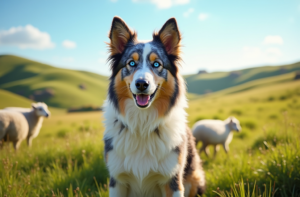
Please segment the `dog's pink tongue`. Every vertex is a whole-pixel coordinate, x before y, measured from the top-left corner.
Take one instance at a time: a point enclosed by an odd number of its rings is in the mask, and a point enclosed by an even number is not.
[[[137,102],[140,106],[144,106],[147,105],[150,99],[150,96],[149,95],[139,94],[140,95],[136,95]]]

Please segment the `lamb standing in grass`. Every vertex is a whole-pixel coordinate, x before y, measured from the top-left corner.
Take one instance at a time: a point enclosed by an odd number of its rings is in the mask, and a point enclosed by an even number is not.
[[[0,110],[0,140],[1,142],[3,138],[8,141],[12,142],[15,150],[17,150],[19,147],[22,141],[28,136],[29,126],[27,121],[23,114],[19,113],[21,112],[12,111]]]
[[[5,108],[5,110],[14,111],[18,111],[18,112],[23,114],[25,117],[28,123],[29,127],[29,129],[27,137],[27,145],[30,147],[32,145],[32,141],[39,133],[42,126],[43,121],[43,117],[49,117],[50,115],[50,113],[46,104],[44,103],[39,103],[41,102],[37,103],[32,103],[32,109],[26,108],[19,108],[11,107]]]
[[[235,131],[239,132],[241,131],[241,127],[239,122],[236,118],[232,117],[230,117],[223,121],[219,120],[202,120],[195,123],[192,130],[194,136],[196,140],[196,145],[200,140],[203,143],[200,152],[205,151],[205,153],[208,157],[208,151],[207,146],[210,145],[214,145],[214,158],[219,149],[218,144],[222,144],[226,153],[228,153],[229,149],[229,145],[232,140],[234,134],[230,131]]]

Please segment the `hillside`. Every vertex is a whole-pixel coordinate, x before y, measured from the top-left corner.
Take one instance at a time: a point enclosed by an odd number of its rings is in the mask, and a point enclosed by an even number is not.
[[[220,196],[213,192],[232,191],[231,187],[238,188],[236,184],[241,184],[241,178],[246,182],[245,190],[247,194],[249,183],[250,193],[255,189],[256,196],[272,196],[261,194],[272,186],[276,190],[275,197],[299,196],[300,192],[300,165],[299,158],[300,148],[300,80],[293,80],[294,73],[271,77],[250,82],[228,89],[196,98],[189,102],[188,117],[190,128],[198,120],[206,118],[224,119],[233,114],[241,122],[242,132],[238,133],[234,132],[233,139],[230,145],[230,150],[227,155],[221,147],[215,159],[212,158],[213,150],[210,146],[210,157],[200,154],[206,174],[207,188],[206,194],[202,197],[213,197]],[[104,127],[101,116],[99,120],[99,112],[81,112],[77,113],[54,114],[51,118],[45,119],[40,134],[33,142],[33,146],[30,150],[23,141],[18,154],[12,154],[12,147],[5,143],[0,155],[0,184],[0,196],[16,196],[20,194],[24,196],[64,196],[68,197],[79,196],[93,197],[97,196],[108,197],[108,184],[109,174],[105,165],[103,154],[104,149],[103,138]],[[197,149],[202,146],[199,142]],[[238,194],[234,196],[248,196]],[[0,99],[2,95],[0,90]]]
[[[0,89],[0,110],[7,107],[19,107],[30,108],[32,103],[35,102],[24,97],[13,93],[5,90]],[[50,107],[48,108],[51,113],[51,116],[61,114],[65,114],[66,112],[66,110],[59,108]]]
[[[185,76],[185,80],[186,80],[189,93],[199,94],[203,94],[211,92],[214,92],[242,84],[259,79],[285,74],[297,71],[300,71],[300,62],[295,63],[287,65],[277,66],[268,66],[251,68],[229,72],[222,72],[206,73],[189,75]]]
[[[0,58],[0,88],[23,96],[27,98],[32,98],[37,101],[41,100],[54,107],[65,108],[76,107],[86,105],[93,105],[98,106],[102,105],[106,95],[108,80],[107,82],[107,77],[84,71],[80,71],[57,68],[55,67],[12,55],[2,55]]]
[[[32,101],[23,97],[10,92],[5,90],[1,90],[0,88],[0,109],[7,107],[14,106],[20,107],[24,107],[27,108],[31,106]]]
[[[108,81],[108,77],[89,72],[64,69],[58,68],[16,56],[8,55],[2,55],[0,58],[0,88],[37,101],[44,101],[49,105],[55,107],[64,108],[79,107],[89,105],[98,106],[102,105],[106,96]],[[258,67],[228,72],[219,72],[188,75],[184,76],[187,83],[188,91],[188,98],[192,100],[197,98],[201,95],[211,92],[223,92],[229,94],[240,91],[244,91],[267,83],[279,83],[285,80],[291,80],[295,74],[296,71],[300,71],[300,62],[288,65]]]

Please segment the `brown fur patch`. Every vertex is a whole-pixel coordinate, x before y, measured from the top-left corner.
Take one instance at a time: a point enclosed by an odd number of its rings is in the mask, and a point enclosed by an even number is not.
[[[189,195],[188,197],[195,197],[197,195],[199,183],[201,179],[201,177],[199,176],[201,176],[199,171],[197,170],[196,170],[191,173],[193,174],[188,175],[186,178],[185,182],[191,184],[191,186],[190,190]]]
[[[135,51],[132,55],[133,60],[138,61],[139,59],[139,54],[136,52]]]
[[[157,109],[158,113],[159,118],[160,117],[164,116],[167,111],[168,111],[170,102],[170,99],[173,95],[175,87],[175,79],[171,74],[168,70],[168,72],[167,77],[168,75],[168,79],[166,82],[165,79],[154,74],[153,73],[155,81],[160,85],[158,90],[157,91],[155,100],[153,104]]]
[[[157,55],[156,53],[152,52],[149,57],[150,61],[152,62],[156,60],[158,56]]]
[[[173,192],[170,187],[169,183],[165,185],[165,187],[166,197],[172,197],[173,193]]]
[[[205,178],[206,177],[201,177],[202,175],[205,176],[201,165],[200,158],[197,152],[195,145],[195,139],[187,125],[186,129],[186,133],[188,142],[188,149],[187,162],[185,168],[184,177],[184,181],[185,183],[189,183],[191,186],[190,190],[189,195],[188,197],[195,197],[198,193],[199,195],[203,193],[205,189],[205,186],[200,186],[201,180],[202,182]],[[201,193],[199,193],[199,188],[203,188],[202,189]]]
[[[115,86],[114,86],[116,94],[118,98],[118,101],[120,112],[123,115],[125,115],[125,101],[128,99],[133,99],[132,95],[129,89],[129,85],[132,80],[133,76],[133,74],[129,76],[125,77],[122,81],[121,71],[121,69],[116,76],[115,79]]]

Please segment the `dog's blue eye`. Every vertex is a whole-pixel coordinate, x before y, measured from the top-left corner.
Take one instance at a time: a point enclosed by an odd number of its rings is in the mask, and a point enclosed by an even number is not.
[[[129,65],[132,67],[134,67],[136,64],[133,60],[129,62]]]
[[[157,68],[161,65],[160,64],[159,62],[154,62],[153,66]]]

